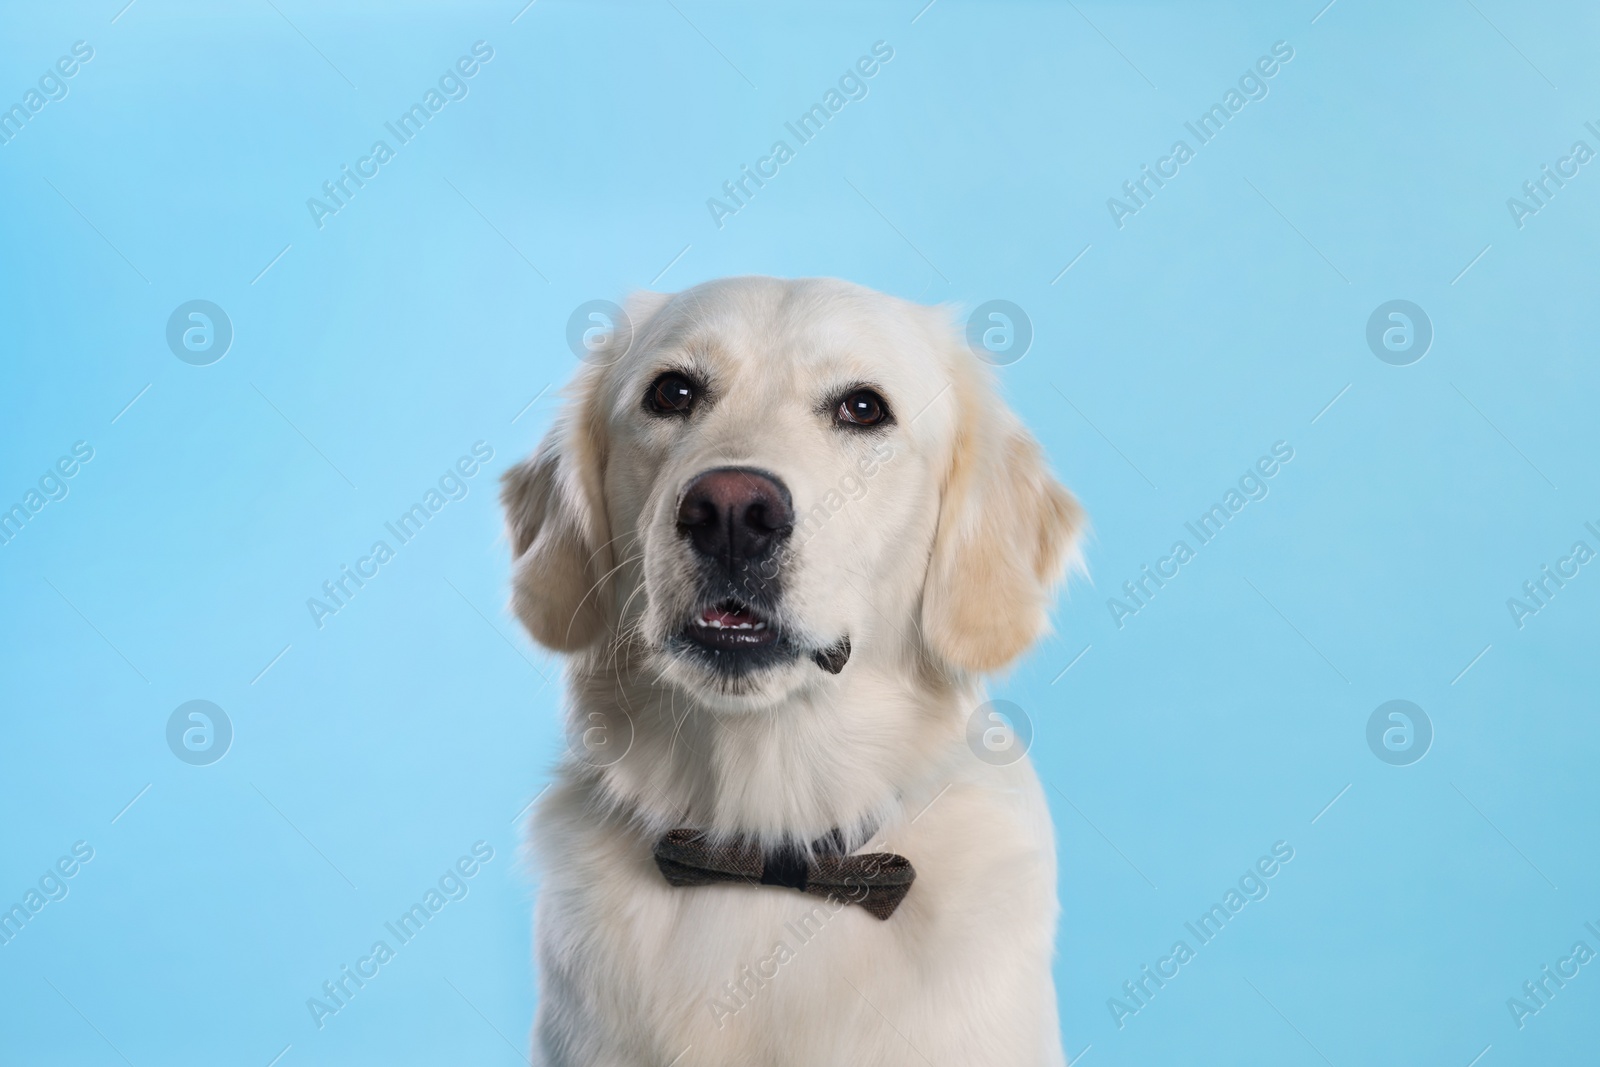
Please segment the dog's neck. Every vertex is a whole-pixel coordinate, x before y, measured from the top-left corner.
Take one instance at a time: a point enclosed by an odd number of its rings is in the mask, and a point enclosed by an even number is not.
[[[836,828],[858,846],[877,828],[892,827],[918,811],[951,777],[950,769],[964,751],[965,716],[975,700],[972,684],[928,674],[910,676],[857,661],[837,679],[831,677],[759,712],[718,712],[696,704],[685,694],[630,670],[574,669],[571,714],[577,732],[597,712],[632,736],[626,755],[591,771],[603,802],[650,832],[685,825],[773,844],[811,841]]]

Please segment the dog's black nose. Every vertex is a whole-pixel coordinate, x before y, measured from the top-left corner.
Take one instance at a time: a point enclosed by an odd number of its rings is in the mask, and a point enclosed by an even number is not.
[[[785,486],[772,475],[750,468],[731,467],[708,470],[695,477],[686,488],[678,509],[678,524],[699,553],[717,560],[732,570],[736,561],[749,561],[764,558],[791,533],[794,520],[790,494]]]

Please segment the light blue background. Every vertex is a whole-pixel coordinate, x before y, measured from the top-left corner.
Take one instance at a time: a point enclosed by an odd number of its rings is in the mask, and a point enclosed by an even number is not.
[[[872,5],[464,5],[94,0],[0,12],[0,103],[10,105],[80,39],[95,55],[0,153],[0,505],[10,506],[79,439],[95,456],[0,554],[5,630],[0,732],[0,903],[10,904],[79,839],[96,855],[0,954],[0,1062],[24,1064],[517,1063],[535,1006],[529,923],[536,878],[520,866],[518,820],[560,751],[558,670],[505,611],[508,567],[493,479],[539,440],[573,365],[564,324],[579,302],[740,273],[838,276],[923,302],[1016,301],[1037,337],[1002,385],[1093,518],[1086,563],[1045,642],[993,690],[1027,709],[1059,832],[1063,910],[1056,977],[1067,1051],[1090,1064],[1546,1064],[1590,1057],[1600,1037],[1600,963],[1592,963],[1519,1031],[1505,1002],[1600,923],[1595,642],[1600,565],[1590,564],[1519,630],[1505,602],[1600,522],[1595,294],[1600,164],[1590,164],[1519,230],[1505,204],[1600,119],[1600,15],[1576,2],[1530,10],[1506,0],[1268,5],[903,3]],[[319,1032],[304,1004],[479,839],[496,853],[470,886]],[[480,439],[495,450],[489,466],[320,631],[304,604]],[[705,204],[880,39],[895,56],[823,132],[719,230]],[[495,58],[321,230],[304,204],[480,39]],[[1296,858],[1121,1030],[1106,1004],[1279,839]],[[1295,459],[1120,630],[1106,604],[1278,440]],[[1122,229],[1105,205],[1280,39],[1295,58]],[[179,762],[163,738],[172,709],[197,697],[223,706],[237,731],[226,758],[205,768]],[[172,309],[198,297],[225,307],[236,334],[226,358],[206,368],[179,362],[163,339]],[[1437,335],[1420,363],[1390,367],[1366,348],[1367,315],[1395,297],[1421,304]],[[1395,697],[1422,705],[1437,733],[1422,762],[1390,767],[1366,746],[1367,716]]]

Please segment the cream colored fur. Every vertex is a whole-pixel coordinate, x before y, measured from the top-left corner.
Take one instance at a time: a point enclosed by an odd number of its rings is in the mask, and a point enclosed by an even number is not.
[[[1045,628],[1051,589],[1072,557],[1080,519],[1076,502],[1047,472],[1038,446],[996,396],[988,370],[965,348],[947,314],[837,281],[734,278],[631,302],[632,327],[576,375],[565,410],[533,458],[506,473],[503,492],[515,562],[513,606],[533,637],[568,658],[568,733],[600,738],[602,759],[577,744],[534,816],[533,845],[542,880],[537,918],[540,989],[532,1061],[545,1067],[1026,1067],[1063,1064],[1051,971],[1056,912],[1054,843],[1046,802],[1028,760],[993,768],[967,748],[966,720],[985,699],[977,677],[1013,662]],[[695,607],[689,552],[674,523],[680,491],[699,471],[726,465],[760,467],[786,482],[802,524],[783,560],[782,628],[815,649],[849,637],[853,655],[836,677],[806,658],[736,684],[662,648]],[[918,872],[909,896],[888,921],[779,887],[669,887],[650,858],[654,838],[678,825],[766,841],[812,840],[839,826],[864,850],[902,853]],[[650,418],[640,402],[657,373],[687,362],[709,381],[713,399],[689,420]],[[879,435],[834,426],[826,401],[853,383],[869,383],[888,400],[895,423]]]

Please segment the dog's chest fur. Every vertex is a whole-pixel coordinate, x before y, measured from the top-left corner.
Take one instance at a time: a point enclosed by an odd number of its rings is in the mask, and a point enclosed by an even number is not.
[[[881,921],[857,907],[770,885],[671,888],[652,862],[650,834],[624,819],[596,817],[596,782],[574,774],[553,790],[540,810],[535,837],[543,871],[538,918],[542,986],[534,1046],[548,1067],[576,1065],[710,1067],[817,1065],[1046,1065],[1062,1063],[1049,958],[1055,921],[1054,856],[1045,802],[1029,764],[973,770],[969,759],[962,773],[926,809],[878,833],[867,849],[905,854],[919,872],[909,895],[890,919]]]

